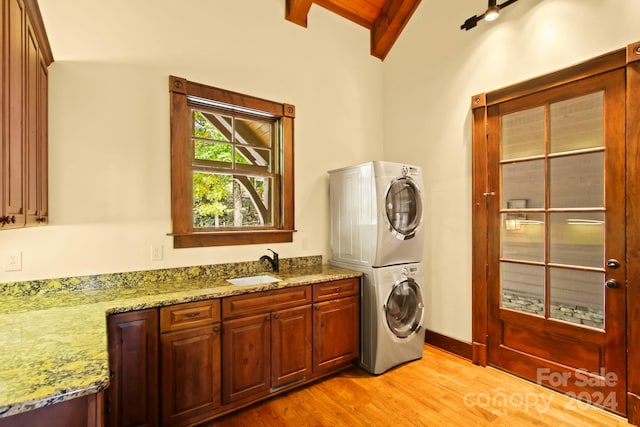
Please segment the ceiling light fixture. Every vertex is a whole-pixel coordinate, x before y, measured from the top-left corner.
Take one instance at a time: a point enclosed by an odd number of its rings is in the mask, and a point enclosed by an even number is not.
[[[478,22],[483,19],[487,21],[492,21],[496,20],[499,16],[502,9],[516,2],[518,0],[508,0],[499,5],[498,5],[496,0],[489,0],[487,10],[481,15],[475,15],[469,18],[461,25],[460,29],[468,31],[476,26]]]

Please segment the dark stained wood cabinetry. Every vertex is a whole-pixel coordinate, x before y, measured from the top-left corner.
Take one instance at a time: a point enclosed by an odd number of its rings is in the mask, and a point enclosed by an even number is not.
[[[223,415],[260,400],[346,368],[359,356],[359,278],[354,278],[194,302],[109,316],[109,350],[112,373],[111,385],[107,391],[107,425],[111,427],[122,426],[179,426],[194,425]]]
[[[270,337],[271,323],[269,314],[265,314],[224,321],[223,326],[223,374],[222,395],[223,403],[228,404],[249,397],[268,393],[270,386],[271,358],[270,349]]]
[[[223,374],[222,397],[224,405],[250,398],[255,398],[305,380],[311,373],[311,286],[300,287],[277,290],[226,298],[223,301]]]
[[[273,390],[303,381],[310,376],[312,364],[312,319],[310,306],[305,306],[282,310],[272,314],[271,328],[272,366],[271,386]]]
[[[161,393],[162,426],[186,425],[211,418],[220,405],[220,300],[209,300],[166,307],[160,309],[161,321],[161,376],[162,380]]]
[[[359,317],[359,279],[347,279],[314,285],[313,326],[313,340],[314,344],[313,363],[313,374],[322,374],[330,372],[349,364],[355,359],[359,357]]]
[[[103,401],[103,393],[94,394],[83,396],[23,413],[18,414],[4,418],[0,418],[0,427],[103,427],[102,407]]]
[[[0,130],[2,140],[0,152],[0,229],[14,228],[46,223],[48,215],[47,176],[47,103],[48,81],[47,67],[53,60],[36,1],[30,0],[3,0],[0,20],[2,24],[1,37],[3,67],[0,71],[0,91],[2,102],[0,106],[1,125]]]
[[[158,425],[158,390],[159,386],[158,355],[158,310],[151,309],[111,315],[108,320],[109,354],[111,375],[109,388],[107,389],[105,406],[107,426],[112,427],[149,427]]]

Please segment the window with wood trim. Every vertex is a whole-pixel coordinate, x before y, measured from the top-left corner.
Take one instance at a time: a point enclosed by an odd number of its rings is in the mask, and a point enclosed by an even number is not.
[[[171,100],[171,141],[172,213],[174,244],[175,248],[286,242],[292,242],[294,205],[293,198],[293,126],[295,114],[295,106],[262,99],[188,81],[182,78],[170,76],[169,81]]]

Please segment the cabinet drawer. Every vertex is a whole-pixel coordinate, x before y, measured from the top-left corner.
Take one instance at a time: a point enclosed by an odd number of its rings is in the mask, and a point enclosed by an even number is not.
[[[313,287],[313,301],[318,302],[345,297],[348,296],[358,295],[360,291],[360,278],[351,278],[349,279],[344,279],[322,283],[314,284]]]
[[[160,308],[160,326],[161,332],[167,332],[212,324],[220,321],[220,299],[213,299],[211,300],[201,301],[174,305],[166,307]]]
[[[276,290],[260,292],[223,298],[222,303],[222,314],[224,319],[256,314],[278,310],[311,303],[311,286],[306,286],[302,286]]]

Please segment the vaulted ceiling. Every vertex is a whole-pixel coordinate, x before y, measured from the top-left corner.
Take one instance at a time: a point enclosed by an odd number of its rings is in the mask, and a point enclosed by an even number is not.
[[[306,28],[308,14],[312,4],[318,5],[370,30],[371,46],[371,54],[383,61],[396,40],[419,4],[421,0],[286,0],[286,19]]]

